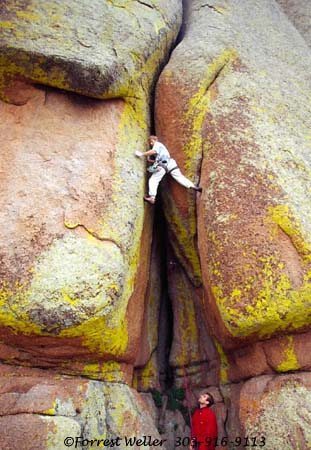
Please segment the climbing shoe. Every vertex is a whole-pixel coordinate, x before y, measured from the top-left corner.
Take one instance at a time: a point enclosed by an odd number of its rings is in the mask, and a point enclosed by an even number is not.
[[[145,201],[151,204],[154,204],[155,202],[155,197],[150,196],[148,197],[145,196],[144,199]]]

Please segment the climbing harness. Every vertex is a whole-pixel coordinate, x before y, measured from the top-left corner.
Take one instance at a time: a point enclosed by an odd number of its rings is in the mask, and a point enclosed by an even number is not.
[[[158,162],[154,162],[152,165],[147,168],[147,171],[150,173],[155,173],[159,171],[159,164]]]
[[[176,166],[169,170],[166,169],[167,174],[169,174],[173,171],[179,168],[178,167],[176,164]]]
[[[164,168],[164,169],[166,172],[166,174],[170,174],[173,171],[177,169],[178,169],[178,167],[177,165],[171,169],[169,171],[167,167],[167,162],[166,160],[160,161],[162,160],[157,161],[157,159],[147,170],[149,171],[147,172],[153,173],[157,172],[159,169],[160,168]]]

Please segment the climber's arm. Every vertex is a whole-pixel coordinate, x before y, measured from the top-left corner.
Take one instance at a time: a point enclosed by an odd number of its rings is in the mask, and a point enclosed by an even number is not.
[[[142,153],[143,156],[149,156],[157,154],[157,152],[155,150],[151,149],[147,151]]]
[[[156,155],[158,153],[155,150],[151,149],[148,151],[144,152],[136,151],[135,154],[137,157],[144,157],[144,156],[148,157],[152,155]]]
[[[136,156],[139,158],[142,158],[143,156],[147,156],[148,159],[150,157],[148,156],[156,155],[157,153],[156,151],[151,149],[146,152],[141,152],[138,150],[136,150],[135,155]]]

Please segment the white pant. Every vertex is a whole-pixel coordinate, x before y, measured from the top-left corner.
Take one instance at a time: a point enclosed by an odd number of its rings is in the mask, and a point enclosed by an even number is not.
[[[149,180],[149,196],[156,197],[159,184],[162,179],[166,173],[165,169],[160,166],[157,172],[153,173]],[[181,172],[179,168],[177,168],[171,171],[170,174],[178,183],[187,188],[194,187],[194,183],[187,179]],[[177,166],[176,161],[171,158],[167,165],[168,170],[170,170]]]

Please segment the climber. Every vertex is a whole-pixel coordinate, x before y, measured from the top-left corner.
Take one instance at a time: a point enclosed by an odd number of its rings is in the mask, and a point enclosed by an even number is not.
[[[193,182],[189,180],[183,175],[178,167],[176,162],[170,155],[166,147],[159,141],[157,136],[149,136],[149,142],[151,149],[145,152],[136,151],[135,154],[138,157],[147,157],[147,161],[152,164],[147,170],[152,174],[149,180],[149,196],[145,196],[144,200],[154,205],[159,184],[165,174],[170,174],[178,183],[187,188],[202,192],[202,188],[200,186],[196,186]]]
[[[200,395],[198,399],[199,407],[195,409],[194,413],[192,414],[191,427],[191,443],[189,447],[190,450],[214,450],[217,443],[217,439],[218,433],[216,417],[214,412],[210,408],[214,403],[214,398],[209,392],[205,392]]]

